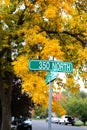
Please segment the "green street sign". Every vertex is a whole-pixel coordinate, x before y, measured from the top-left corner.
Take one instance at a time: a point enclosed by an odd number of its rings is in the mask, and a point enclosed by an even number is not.
[[[73,66],[72,62],[65,62],[50,60],[30,60],[28,66],[29,69],[32,70],[43,70],[52,71],[63,72],[67,72],[68,73],[73,72]]]
[[[46,75],[45,79],[46,77],[46,84],[50,83],[51,82],[57,78],[58,77],[58,73],[54,72],[50,72]]]

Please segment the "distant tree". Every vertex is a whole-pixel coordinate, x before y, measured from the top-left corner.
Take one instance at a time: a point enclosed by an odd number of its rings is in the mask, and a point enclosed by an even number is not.
[[[74,117],[76,117],[80,119],[84,124],[84,126],[87,120],[87,94],[83,92],[77,94],[73,94],[67,98],[66,97],[66,102],[65,99],[63,103],[62,101],[62,103],[67,112],[67,114],[72,115]],[[83,94],[86,96],[81,95]]]
[[[29,94],[25,92],[24,93],[22,92],[21,81],[22,83],[21,79],[20,79],[15,76],[13,84],[12,96],[12,100],[11,107],[12,116],[19,117],[20,115],[24,116],[31,117],[31,111],[34,106],[34,104],[31,98],[30,96],[29,98]]]
[[[86,93],[83,91],[82,91],[79,93],[82,98],[87,98],[87,93]]]
[[[34,115],[34,117],[40,116],[38,117],[42,118],[46,118],[48,115],[48,110],[44,108],[40,105],[37,105],[34,110],[35,110]]]

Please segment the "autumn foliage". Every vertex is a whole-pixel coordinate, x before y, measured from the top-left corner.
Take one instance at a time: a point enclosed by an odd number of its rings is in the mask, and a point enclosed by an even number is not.
[[[50,86],[45,83],[45,77],[48,72],[46,71],[30,71],[28,68],[28,63],[30,59],[49,60],[50,57],[54,57],[54,59],[62,61],[69,61],[73,63],[73,73],[69,74],[66,74],[66,83],[61,85],[61,87],[65,88],[69,88],[71,91],[76,92],[79,90],[80,86],[75,78],[77,75],[81,76],[85,84],[83,85],[87,86],[85,82],[87,78],[87,5],[87,1],[85,0],[19,0],[21,1],[16,0],[11,2],[8,0],[6,0],[4,4],[3,5],[3,0],[0,4],[0,6],[4,5],[5,9],[8,8],[7,12],[0,9],[2,11],[0,15],[0,22],[5,21],[2,23],[7,25],[8,26],[3,25],[5,26],[7,30],[2,29],[1,25],[0,24],[1,33],[0,31],[0,36],[1,38],[4,33],[4,40],[3,44],[0,44],[0,50],[1,50],[6,47],[10,47],[13,52],[12,55],[14,63],[13,61],[12,65],[14,66],[14,70],[17,75],[21,78],[23,82],[22,83],[23,91],[28,91],[31,96],[33,100],[36,104],[41,104],[45,107],[49,106],[48,105],[49,87]],[[59,111],[59,112],[63,111],[58,102],[53,101],[53,106],[56,106],[52,109],[55,111]],[[9,45],[7,41],[6,43],[7,39],[8,41],[12,40],[10,46]],[[12,14],[9,13],[9,12],[11,8]],[[85,72],[83,69],[86,68]],[[9,70],[9,64],[7,67],[8,67]],[[11,28],[10,32],[9,28]],[[56,108],[58,109],[53,109]]]
[[[24,53],[18,57],[14,63],[13,62],[15,71],[19,77],[20,76],[23,80],[23,82],[22,86],[24,91],[28,91],[31,95],[31,96],[35,103],[42,104],[46,107],[47,107],[48,103],[48,95],[49,85],[46,85],[45,81],[45,77],[47,73],[47,72],[32,71],[28,70],[28,60],[31,59],[44,59],[48,60],[52,56],[56,58],[57,60],[66,61],[70,61],[73,63],[74,69],[71,77],[70,78],[67,73],[67,79],[65,86],[65,88],[67,87],[72,90],[70,91],[76,92],[79,90],[80,86],[75,80],[75,78],[74,78],[77,74],[77,69],[79,72],[79,76],[81,72],[82,73],[83,73],[81,68],[85,65],[87,58],[87,50],[86,46],[87,32],[87,27],[86,29],[87,23],[87,15],[85,9],[82,5],[83,5],[84,1],[70,0],[45,0],[39,1],[41,0],[31,1],[27,1],[25,0],[25,8],[24,15],[23,19],[24,19],[23,27],[19,30],[18,31],[19,37],[23,32],[24,34],[25,44],[24,49],[25,53]],[[55,111],[63,111],[61,110],[63,109],[59,107],[59,103],[54,101],[52,106],[56,106],[52,109]],[[85,78],[87,77],[87,73],[86,72]],[[55,107],[58,110],[54,110]],[[85,3],[87,4],[86,0]]]

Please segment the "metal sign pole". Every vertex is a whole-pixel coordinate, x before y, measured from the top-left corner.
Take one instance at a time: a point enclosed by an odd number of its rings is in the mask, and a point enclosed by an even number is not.
[[[48,83],[50,84],[49,93],[49,107],[48,116],[49,114],[48,119],[48,130],[51,130],[51,118],[52,106],[52,82]]]
[[[73,72],[73,66],[72,62],[66,62],[54,61],[54,57],[53,56],[51,60],[30,60],[29,63],[28,68],[31,70],[48,70],[58,72],[66,72],[70,73]],[[49,83],[50,84],[49,93],[49,104],[48,119],[49,117],[48,122],[48,130],[51,130],[51,118],[52,104],[52,81],[58,76],[56,75],[54,76],[50,74],[48,74],[46,79],[47,85]]]

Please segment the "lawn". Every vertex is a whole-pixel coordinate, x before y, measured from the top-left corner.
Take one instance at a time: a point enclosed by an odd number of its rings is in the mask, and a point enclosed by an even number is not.
[[[81,121],[76,121],[75,126],[84,126],[83,122]],[[85,126],[87,126],[87,121],[86,124]]]

